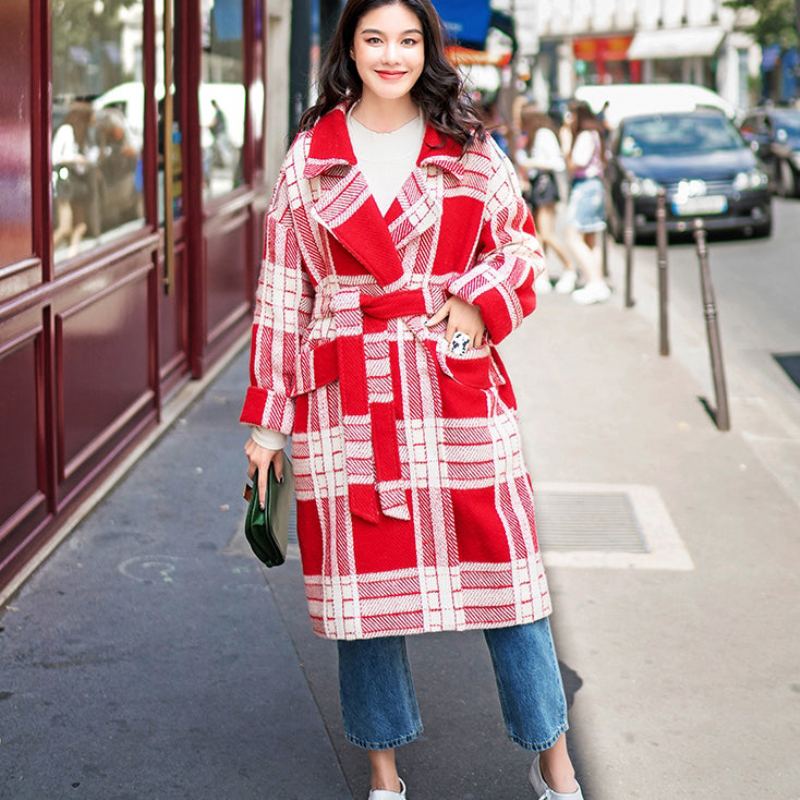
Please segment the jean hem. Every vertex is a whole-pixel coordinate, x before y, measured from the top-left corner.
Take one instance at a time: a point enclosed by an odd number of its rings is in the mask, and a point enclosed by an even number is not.
[[[351,735],[347,733],[344,734],[346,740],[355,745],[364,749],[375,750],[389,749],[412,742],[422,734],[424,728],[420,726],[412,732],[404,736],[382,742],[370,742]]]
[[[525,749],[530,751],[541,752],[551,748],[560,737],[569,730],[569,724],[566,720],[551,737],[542,742],[530,742],[518,736],[510,730],[507,730],[507,734],[510,739]]]

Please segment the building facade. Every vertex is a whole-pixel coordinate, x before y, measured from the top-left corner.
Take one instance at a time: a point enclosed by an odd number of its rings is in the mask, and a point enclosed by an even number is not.
[[[713,88],[734,106],[742,109],[751,104],[750,81],[758,73],[760,50],[743,30],[752,20],[747,13],[726,8],[723,0],[672,0],[668,3],[648,0],[538,0],[537,9],[539,48],[534,60],[533,92],[539,102],[546,105],[553,97],[568,98],[579,85],[628,82],[688,82]]]
[[[166,402],[190,379],[199,378],[244,339],[249,329],[269,184],[287,129],[286,99],[268,91],[268,65],[285,79],[288,56],[288,3],[267,11],[266,0],[5,0],[0,5],[0,64],[4,77],[0,90],[0,228],[0,587],[9,583],[110,469],[159,419]]]

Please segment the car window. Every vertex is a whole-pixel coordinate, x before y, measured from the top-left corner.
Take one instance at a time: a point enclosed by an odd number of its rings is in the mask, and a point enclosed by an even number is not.
[[[725,117],[714,115],[663,115],[630,119],[626,121],[620,143],[620,152],[621,156],[638,157],[654,155],[691,154],[699,154],[722,150],[735,150],[746,146],[737,130]]]
[[[800,112],[787,111],[774,114],[775,127],[777,131],[785,130],[785,137],[800,138]]]

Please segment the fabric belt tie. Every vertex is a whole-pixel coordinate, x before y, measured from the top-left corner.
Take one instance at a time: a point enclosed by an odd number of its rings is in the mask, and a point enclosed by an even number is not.
[[[404,520],[411,519],[402,479],[400,456],[397,440],[394,400],[386,321],[395,318],[425,315],[427,311],[423,289],[395,291],[376,296],[366,295],[355,289],[337,289],[331,298],[331,309],[335,321],[336,337],[302,355],[293,395],[300,395],[338,379],[340,383],[345,467],[351,513],[371,523],[379,522],[379,510],[386,516]]]

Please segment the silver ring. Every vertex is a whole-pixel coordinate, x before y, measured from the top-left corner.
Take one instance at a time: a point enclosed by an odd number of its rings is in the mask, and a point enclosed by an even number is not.
[[[468,349],[470,342],[470,337],[463,332],[457,331],[452,336],[450,344],[450,351],[457,355],[463,355]]]

